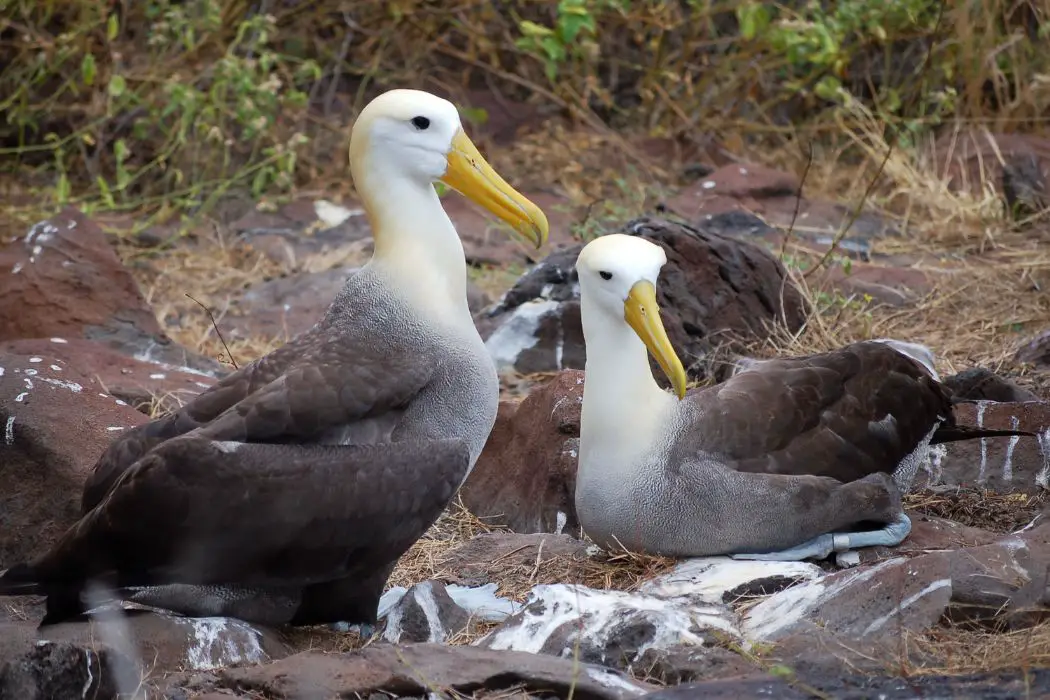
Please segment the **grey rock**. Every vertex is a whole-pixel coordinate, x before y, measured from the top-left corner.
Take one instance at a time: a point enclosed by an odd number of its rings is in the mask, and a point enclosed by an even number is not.
[[[467,627],[470,615],[452,599],[446,589],[444,584],[438,581],[430,580],[411,586],[388,613],[382,639],[392,643],[405,642],[444,642]]]

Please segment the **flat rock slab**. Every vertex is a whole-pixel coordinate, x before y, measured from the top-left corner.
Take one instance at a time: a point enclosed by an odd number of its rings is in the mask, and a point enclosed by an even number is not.
[[[476,643],[481,648],[525,651],[570,659],[576,656],[584,661],[622,668],[631,668],[647,650],[663,648],[682,643],[700,647],[712,645],[721,639],[742,640],[736,617],[728,607],[719,603],[700,603],[686,604],[657,597],[610,590],[601,591],[577,585],[552,584],[536,586],[523,609]]]
[[[801,581],[817,580],[823,570],[809,563],[736,561],[724,556],[682,561],[673,571],[644,583],[637,592],[598,590],[580,585],[555,584],[534,586],[525,607],[475,644],[486,648],[516,650],[570,657],[578,654],[582,660],[638,671],[654,660],[646,653],[685,644],[696,650],[708,650],[724,642],[747,643],[740,627],[740,616],[731,606],[750,595],[769,594]]]
[[[141,359],[156,360],[213,373],[226,371],[219,363],[181,347],[163,333],[152,310],[143,297],[132,275],[123,265],[100,228],[76,209],[67,208],[62,213],[34,225],[26,234],[0,249],[0,340],[59,337],[94,340],[120,352]]]
[[[696,223],[727,213],[737,212],[761,215],[769,225],[783,229],[791,228],[796,241],[809,244],[817,249],[827,248],[840,230],[852,217],[852,208],[836,203],[798,198],[800,183],[796,176],[755,164],[735,163],[718,168],[680,191],[665,202],[665,207]],[[874,212],[865,211],[854,220],[847,234],[839,243],[840,253],[865,260],[870,256],[870,241],[876,237],[899,234],[896,225]],[[779,246],[783,232],[777,232],[769,240]]]
[[[37,620],[0,623],[0,662],[17,662],[41,642],[68,644],[93,651],[107,647],[119,653],[121,657],[138,664],[131,672],[138,679],[143,672],[165,673],[180,670],[206,670],[238,664],[258,664],[287,656],[291,651],[275,633],[232,618],[189,618],[141,609],[120,610],[111,605],[107,607],[104,618],[63,623],[37,630]]]
[[[901,631],[923,631],[936,624],[949,605],[952,593],[951,569],[943,559],[911,559],[897,558],[859,569],[844,571],[794,586],[771,596],[750,609],[744,617],[742,631],[752,641],[775,641],[798,633],[831,634],[850,641],[871,644],[899,635]]]
[[[460,692],[468,696],[476,692],[516,689],[561,698],[572,696],[580,700],[625,700],[642,696],[657,689],[654,685],[636,681],[614,670],[547,656],[517,652],[502,652],[469,647],[422,643],[403,645],[378,645],[347,654],[300,653],[268,664],[253,667],[220,669],[206,674],[179,674],[163,680],[164,698],[196,697],[196,693],[231,692],[233,697],[254,698],[262,696],[273,700],[342,697],[368,697],[372,693],[385,693],[396,697],[425,695],[438,689],[446,693]]]
[[[97,342],[74,338],[70,339],[56,337],[43,339],[25,339],[0,343],[0,355],[7,353],[40,359],[39,364],[74,369],[90,381],[90,387],[124,401],[138,410],[148,414],[152,410],[165,412],[179,408],[210,387],[217,381],[211,374],[184,367],[178,367],[164,363],[137,360]]]
[[[907,678],[888,676],[865,676],[828,673],[822,677],[808,673],[791,680],[766,676],[696,682],[660,690],[644,696],[645,700],[691,700],[698,697],[707,700],[736,700],[742,698],[773,698],[788,700],[809,700],[817,696],[806,689],[811,688],[828,697],[838,700],[916,700],[953,700],[961,698],[988,700],[1014,700],[1026,697],[1045,697],[1050,691],[1050,669],[1026,670],[956,676],[919,675]]]
[[[0,355],[0,544],[0,569],[45,552],[80,516],[82,487],[97,459],[113,438],[128,428],[148,421],[147,416],[106,392],[97,382],[70,367],[62,360],[50,355]]]

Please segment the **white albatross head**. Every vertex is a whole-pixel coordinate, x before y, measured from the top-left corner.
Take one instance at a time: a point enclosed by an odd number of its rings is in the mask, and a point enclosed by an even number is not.
[[[353,125],[349,151],[351,172],[367,208],[386,196],[394,197],[393,184],[406,182],[421,188],[432,188],[433,182],[443,182],[510,225],[539,249],[548,238],[548,222],[542,210],[514,189],[489,165],[463,130],[457,109],[451,102],[424,91],[404,89],[396,89],[381,94],[365,106]],[[399,208],[402,213],[412,203],[404,201]],[[392,202],[390,209],[397,213],[398,203]]]
[[[656,299],[656,286],[659,273],[667,258],[663,248],[642,238],[623,234],[609,234],[593,240],[584,247],[577,259],[576,267],[580,282],[581,306],[585,326],[602,327],[629,326],[655,358],[670,381],[679,400],[685,395],[687,382],[685,370],[671,344],[661,319]]]

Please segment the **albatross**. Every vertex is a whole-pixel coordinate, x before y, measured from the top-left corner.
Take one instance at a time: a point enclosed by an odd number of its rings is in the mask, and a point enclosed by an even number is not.
[[[667,259],[663,248],[639,237],[611,233],[585,245],[577,260],[586,355],[575,505],[582,528],[600,546],[682,558],[726,554],[743,559],[802,560],[863,546],[900,544],[912,527],[900,504],[932,444],[967,438],[1030,433],[973,429],[953,423],[951,391],[935,379],[916,346],[875,341],[854,343],[827,353],[755,362],[719,385],[687,390],[687,375],[664,330],[656,297],[657,276]],[[659,387],[652,374],[646,352],[652,353],[673,387],[673,394]]]
[[[120,598],[193,616],[228,615],[267,624],[376,623],[379,596],[397,560],[439,516],[474,465],[493,426],[498,404],[498,374],[468,311],[466,263],[462,244],[433,185],[439,180],[486,209],[540,249],[549,236],[545,214],[496,173],[464,132],[455,105],[430,93],[392,89],[364,107],[352,129],[349,150],[350,170],[375,238],[373,258],[350,277],[316,325],[283,346],[222,379],[179,410],[128,431],[101,455],[83,489],[82,516],[47,552],[0,575],[0,595],[46,594],[45,626],[87,613],[95,585],[104,586]]]

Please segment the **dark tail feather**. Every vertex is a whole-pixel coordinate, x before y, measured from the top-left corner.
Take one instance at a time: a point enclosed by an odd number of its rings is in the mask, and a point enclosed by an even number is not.
[[[0,596],[36,595],[41,593],[41,586],[36,580],[35,571],[27,564],[23,563],[12,566],[0,575]]]
[[[929,444],[933,445],[978,438],[991,437],[1023,436],[1036,437],[1036,433],[1016,430],[1000,430],[986,429],[964,426],[953,425],[940,427],[934,434]]]

